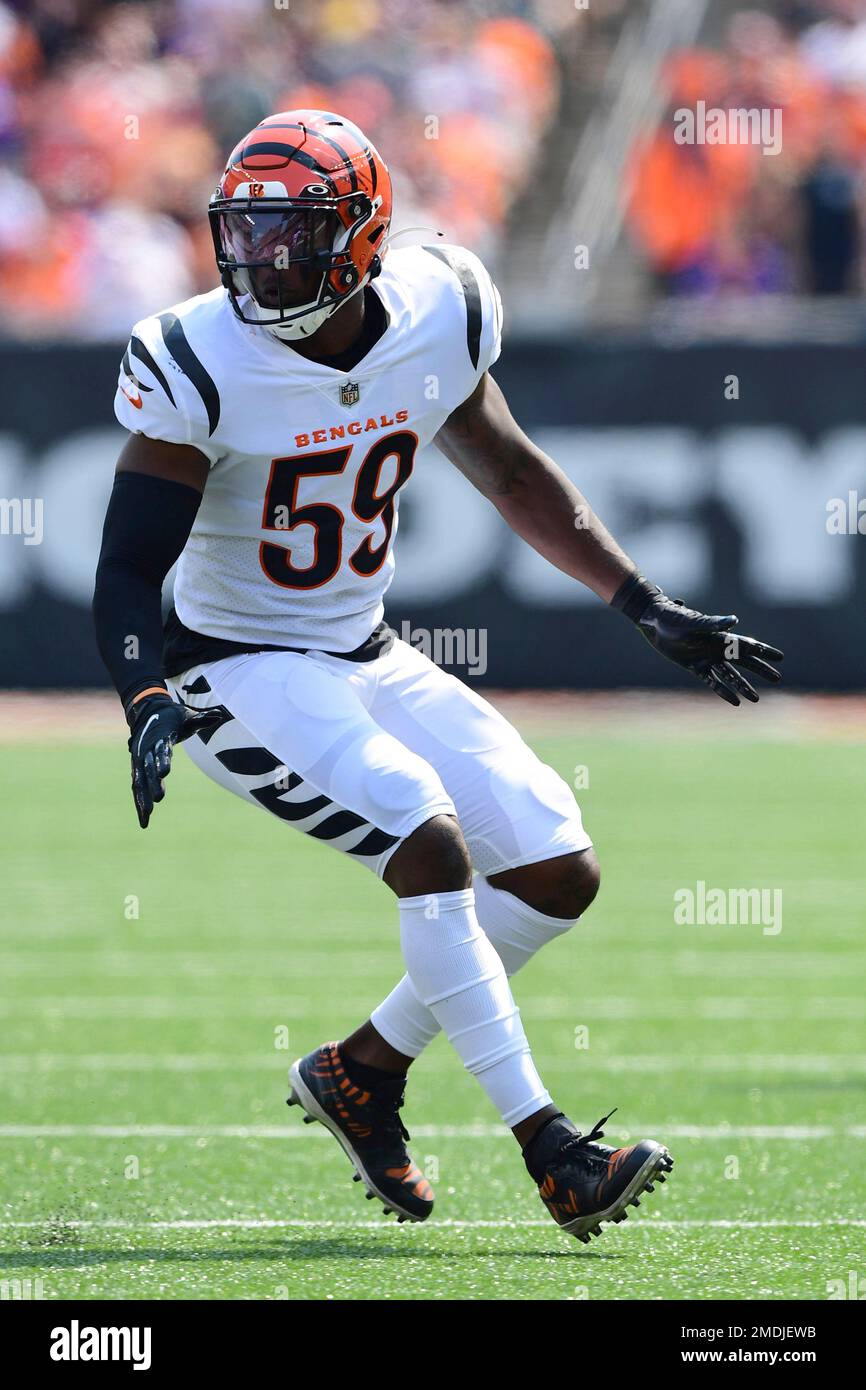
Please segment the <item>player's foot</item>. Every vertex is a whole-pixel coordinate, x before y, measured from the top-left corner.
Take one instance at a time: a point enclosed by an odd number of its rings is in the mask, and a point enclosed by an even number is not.
[[[538,1185],[540,1196],[558,1225],[584,1243],[589,1243],[590,1235],[601,1236],[601,1223],[607,1221],[618,1223],[626,1219],[628,1205],[639,1206],[639,1194],[653,1191],[654,1181],[663,1182],[674,1161],[665,1147],[656,1141],[646,1139],[627,1147],[615,1149],[597,1142],[603,1133],[602,1126],[611,1116],[604,1116],[587,1135],[581,1134],[563,1114],[548,1122],[526,1146],[524,1157],[528,1171]]]
[[[396,1076],[367,1091],[353,1084],[345,1072],[337,1042],[329,1042],[292,1064],[289,1074],[291,1088],[288,1105],[300,1105],[305,1112],[305,1124],[317,1120],[327,1127],[339,1142],[355,1167],[355,1181],[363,1181],[368,1198],[379,1197],[387,1214],[395,1212],[399,1220],[424,1221],[433,1209],[434,1195],[431,1186],[407,1153],[406,1144],[410,1137],[399,1116],[405,1089],[405,1076]]]

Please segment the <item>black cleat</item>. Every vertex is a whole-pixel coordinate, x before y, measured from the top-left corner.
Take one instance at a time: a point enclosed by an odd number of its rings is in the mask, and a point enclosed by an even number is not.
[[[666,1147],[653,1140],[644,1140],[628,1147],[616,1149],[596,1142],[603,1134],[602,1126],[611,1116],[604,1116],[585,1136],[562,1114],[545,1125],[528,1145],[524,1155],[527,1168],[539,1187],[539,1193],[557,1225],[584,1243],[590,1243],[590,1235],[601,1236],[601,1221],[618,1223],[628,1218],[627,1206],[640,1206],[638,1193],[653,1192],[653,1181],[663,1181],[674,1163]]]
[[[300,1106],[305,1112],[305,1122],[320,1121],[337,1139],[355,1168],[354,1180],[364,1182],[368,1201],[376,1197],[383,1202],[385,1214],[397,1213],[398,1220],[424,1221],[433,1209],[434,1196],[431,1186],[407,1153],[406,1144],[410,1137],[399,1116],[405,1089],[405,1077],[398,1076],[380,1083],[370,1092],[354,1085],[345,1072],[337,1043],[328,1043],[297,1061],[290,1067],[290,1094],[287,1104]]]

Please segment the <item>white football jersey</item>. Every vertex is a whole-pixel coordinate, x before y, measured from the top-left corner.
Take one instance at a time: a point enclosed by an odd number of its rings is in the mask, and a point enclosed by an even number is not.
[[[195,523],[178,565],[174,603],[181,622],[192,631],[232,642],[350,652],[362,645],[383,617],[383,598],[394,574],[393,548],[400,491],[415,467],[417,456],[500,354],[502,309],[495,286],[477,256],[460,247],[415,247],[389,251],[371,289],[382,301],[389,321],[383,335],[348,373],[305,358],[262,328],[241,324],[223,287],[136,323],[121,368],[114,413],[127,429],[161,440],[192,445],[208,457],[211,467]]]

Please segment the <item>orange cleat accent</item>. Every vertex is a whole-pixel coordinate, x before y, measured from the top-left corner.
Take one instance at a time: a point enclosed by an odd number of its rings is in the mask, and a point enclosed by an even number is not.
[[[523,1153],[527,1167],[538,1183],[539,1195],[556,1223],[583,1243],[588,1243],[591,1235],[601,1235],[601,1222],[619,1223],[627,1217],[627,1206],[639,1206],[639,1193],[653,1190],[653,1181],[664,1181],[674,1163],[666,1147],[653,1140],[644,1140],[628,1147],[613,1149],[596,1141],[604,1134],[601,1126],[611,1116],[606,1116],[585,1136],[564,1116],[559,1116],[544,1127]]]
[[[337,1042],[330,1042],[293,1064],[289,1072],[291,1088],[288,1104],[300,1106],[305,1112],[305,1122],[319,1121],[333,1134],[354,1166],[356,1180],[364,1183],[368,1200],[378,1196],[387,1213],[396,1213],[399,1220],[424,1221],[433,1209],[434,1193],[428,1181],[407,1152],[408,1134],[399,1116],[406,1082],[401,1075],[384,1081],[369,1092],[355,1085],[345,1071]]]

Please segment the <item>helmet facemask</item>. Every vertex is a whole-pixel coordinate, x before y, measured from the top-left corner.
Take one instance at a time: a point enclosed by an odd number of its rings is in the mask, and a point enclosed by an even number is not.
[[[236,313],[243,322],[263,327],[285,340],[311,336],[341,304],[365,285],[375,271],[373,265],[362,279],[348,251],[354,238],[370,220],[377,206],[363,192],[333,198],[324,185],[309,186],[302,198],[266,196],[224,198],[218,193],[211,202],[209,216],[219,269]]]

